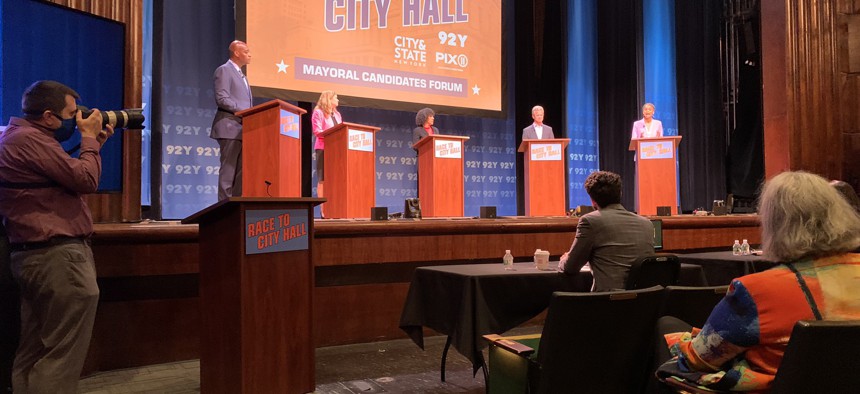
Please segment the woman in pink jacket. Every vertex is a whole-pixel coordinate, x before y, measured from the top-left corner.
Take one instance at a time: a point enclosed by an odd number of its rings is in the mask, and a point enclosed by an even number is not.
[[[336,93],[332,91],[328,90],[322,92],[315,108],[312,114],[312,131],[316,139],[314,146],[314,150],[316,158],[317,180],[317,197],[324,197],[324,139],[320,134],[332,127],[343,122],[341,115],[337,110],[339,101]],[[320,213],[324,219],[323,205],[320,205]]]

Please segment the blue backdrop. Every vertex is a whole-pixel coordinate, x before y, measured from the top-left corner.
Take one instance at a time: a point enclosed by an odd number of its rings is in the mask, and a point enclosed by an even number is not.
[[[143,5],[143,53],[142,80],[143,84],[142,91],[142,106],[144,110],[144,115],[147,119],[151,119],[152,109],[151,105],[152,87],[153,14],[153,4],[152,0],[144,0]],[[142,132],[142,156],[141,179],[141,204],[145,206],[151,204],[151,148],[152,142],[151,133],[152,131],[151,122],[146,122],[145,128]]]
[[[674,0],[643,0],[643,37],[645,102],[655,103],[656,109],[654,117],[662,122],[664,129],[664,135],[671,136],[678,135],[678,126],[676,80]]]
[[[591,205],[590,198],[585,191],[583,184],[588,175],[599,169],[597,104],[597,30],[596,26],[597,14],[597,0],[569,1],[568,28],[566,107],[568,135],[570,139],[568,150],[568,170],[569,206]]]
[[[216,108],[213,91],[213,74],[216,67],[225,62],[228,57],[228,45],[234,38],[233,3],[226,1],[183,0],[163,3],[163,31],[161,97],[152,101],[159,103],[162,123],[152,129],[162,134],[161,156],[161,195],[162,217],[166,219],[184,218],[216,202],[217,198],[217,179],[220,162],[217,143],[208,136]]]
[[[216,67],[228,60],[227,46],[234,37],[235,26],[233,2],[226,0],[216,1],[185,0],[164,2],[163,27],[162,95],[159,100],[163,123],[152,130],[162,133],[161,193],[162,217],[166,219],[182,218],[217,202],[217,174],[219,163],[217,144],[208,137],[216,108],[212,90],[212,76]],[[465,146],[465,216],[477,216],[481,205],[497,206],[498,215],[516,215],[516,185],[514,127],[512,119],[447,116],[440,114],[436,118],[436,125],[442,133],[470,137]],[[345,121],[374,125],[382,129],[377,133],[376,206],[387,206],[390,212],[402,212],[404,199],[417,196],[416,155],[411,146],[411,131],[414,126],[414,113],[407,112],[341,107]],[[312,173],[312,185],[316,186],[316,174]],[[303,144],[311,145],[313,141],[304,139]],[[253,57],[254,43],[249,43]],[[424,106],[416,103],[416,110]],[[268,99],[257,98],[258,103]]]
[[[498,215],[516,215],[516,182],[514,137],[512,123],[504,119],[476,118],[436,114],[435,125],[441,133],[471,137],[465,142],[464,193],[465,216],[478,216],[480,206],[496,206]],[[347,122],[374,125],[382,129],[376,133],[376,192],[376,205],[388,207],[389,212],[403,212],[404,199],[417,197],[417,154],[412,148],[412,130],[415,126],[415,113],[407,112],[360,108],[340,107],[340,111]],[[314,195],[316,195],[316,170],[313,174]]]
[[[79,105],[106,110],[123,109],[124,41],[124,26],[120,23],[52,4],[30,0],[1,0],[0,5],[0,101],[0,118],[5,127],[10,116],[21,116],[21,98],[25,89],[37,80],[55,80],[71,87],[80,94]],[[120,129],[101,149],[102,163],[102,174],[98,189],[105,192],[122,191],[122,133]],[[68,151],[80,143],[80,133],[75,133],[72,139],[62,144]],[[97,50],[100,56],[92,56],[92,52]]]

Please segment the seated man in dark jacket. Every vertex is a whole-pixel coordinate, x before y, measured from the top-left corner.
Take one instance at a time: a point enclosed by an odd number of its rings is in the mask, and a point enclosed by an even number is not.
[[[619,175],[611,172],[599,171],[589,175],[585,182],[585,189],[592,200],[592,204],[597,210],[585,215],[579,219],[575,239],[569,251],[561,256],[559,269],[569,274],[577,274],[585,264],[589,262],[594,278],[593,291],[606,291],[624,289],[624,285],[632,263],[637,259],[654,253],[654,227],[648,219],[628,211],[620,204],[622,183]]]

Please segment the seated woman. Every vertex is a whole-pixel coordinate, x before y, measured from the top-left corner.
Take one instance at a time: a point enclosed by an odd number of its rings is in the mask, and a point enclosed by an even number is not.
[[[675,318],[663,317],[658,323],[658,333],[665,334],[664,338],[673,358],[661,366],[657,373],[661,376],[677,375],[692,383],[719,390],[748,391],[768,390],[784,354],[793,327],[798,320],[860,320],[860,254],[856,253],[860,243],[860,216],[825,179],[813,174],[802,172],[784,172],[766,183],[761,196],[759,209],[764,253],[771,260],[785,263],[770,270],[741,277],[733,281],[725,297],[713,310],[701,330],[695,329]]]

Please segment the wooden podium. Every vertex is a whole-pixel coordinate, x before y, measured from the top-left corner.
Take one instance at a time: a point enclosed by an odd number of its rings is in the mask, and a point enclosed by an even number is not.
[[[668,137],[646,138],[631,140],[629,149],[636,153],[636,190],[637,212],[641,215],[656,215],[658,206],[669,206],[673,215],[678,215],[677,182],[678,177],[677,166],[677,149],[682,137],[678,136],[666,136]]]
[[[277,99],[235,113],[242,118],[243,127],[242,168],[243,175],[242,196],[247,197],[301,197],[302,168],[301,157],[301,125],[300,116],[307,111]]]
[[[422,216],[428,217],[464,216],[464,159],[465,155],[464,146],[465,142],[470,137],[434,134],[423,138],[412,147],[418,151],[418,167],[419,197],[421,205]]]
[[[312,300],[314,285],[314,265],[312,261],[313,227],[313,207],[325,200],[314,198],[265,198],[233,197],[221,201],[183,220],[184,224],[199,223],[199,271],[202,330],[200,338],[200,361],[201,393],[306,393],[315,391],[315,381]]]
[[[326,216],[330,218],[370,218],[370,208],[375,207],[375,165],[376,161],[375,148],[375,134],[380,128],[372,126],[343,122],[325,131],[321,134],[325,141],[324,167],[325,171],[325,197],[327,201],[325,207]]]
[[[564,216],[566,212],[565,191],[565,149],[569,142],[568,138],[562,139],[529,139],[523,140],[517,151],[524,153],[524,200],[526,216]]]

